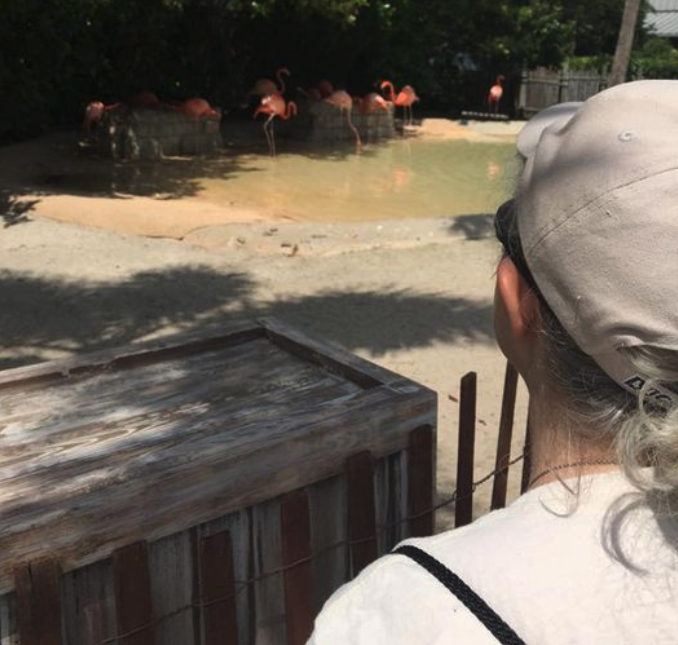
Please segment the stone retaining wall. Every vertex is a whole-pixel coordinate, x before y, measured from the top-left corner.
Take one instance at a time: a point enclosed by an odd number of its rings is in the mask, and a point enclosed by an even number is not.
[[[353,140],[355,136],[348,125],[346,112],[333,105],[323,101],[309,101],[308,104],[300,104],[299,122],[300,126],[305,121],[304,127],[308,127],[308,135],[311,140],[318,141],[334,141]],[[351,119],[364,141],[370,141],[395,137],[394,113],[392,105],[389,105],[389,110],[380,109],[370,114],[360,114],[357,109],[351,110]]]
[[[157,159],[164,156],[197,155],[209,153],[221,148],[223,144],[220,132],[220,120],[213,117],[196,118],[177,112],[146,109],[124,109],[106,113],[96,129],[96,144],[100,154],[115,159],[137,160],[142,159]]]

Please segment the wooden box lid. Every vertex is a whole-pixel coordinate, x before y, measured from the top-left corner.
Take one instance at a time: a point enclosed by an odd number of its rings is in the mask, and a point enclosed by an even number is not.
[[[140,539],[154,540],[337,474],[348,456],[367,449],[378,457],[406,449],[408,433],[420,425],[436,425],[436,394],[426,388],[337,348],[315,341],[271,319],[215,337],[181,336],[151,343],[0,372],[0,590],[11,587],[14,566],[47,555],[58,558],[66,570],[109,556],[114,549]]]

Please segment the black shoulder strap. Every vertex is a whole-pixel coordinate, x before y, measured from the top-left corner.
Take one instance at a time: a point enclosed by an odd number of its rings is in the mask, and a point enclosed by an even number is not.
[[[403,545],[392,552],[407,556],[416,562],[436,578],[469,609],[500,643],[507,645],[525,645],[524,641],[507,625],[497,613],[460,578],[439,561],[424,551],[412,545]]]

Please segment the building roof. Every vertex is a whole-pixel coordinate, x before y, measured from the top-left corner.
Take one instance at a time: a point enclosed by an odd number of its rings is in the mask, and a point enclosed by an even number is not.
[[[645,26],[650,32],[662,37],[671,38],[678,38],[678,0],[649,0],[650,9],[647,12],[645,20]]]

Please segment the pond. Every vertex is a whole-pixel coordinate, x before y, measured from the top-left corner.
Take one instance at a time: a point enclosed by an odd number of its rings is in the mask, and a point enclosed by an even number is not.
[[[511,193],[515,168],[515,144],[511,142],[490,143],[459,140],[449,141],[406,138],[367,146],[361,154],[354,154],[350,149],[336,155],[283,153],[274,158],[250,154],[239,157],[239,167],[225,179],[211,177],[203,180],[204,197],[211,202],[221,203],[229,201],[252,209],[270,212],[287,219],[306,221],[355,221],[467,215],[492,212]]]
[[[208,157],[174,157],[142,162],[115,162],[92,154],[86,149],[74,155],[72,135],[53,145],[40,144],[31,163],[13,164],[18,168],[29,169],[30,176],[15,183],[24,185],[27,197],[35,198],[31,213],[65,221],[135,234],[181,238],[195,230],[241,222],[362,222],[416,218],[459,217],[471,218],[490,213],[512,192],[517,166],[515,155],[515,136],[483,136],[481,140],[438,136],[400,136],[392,140],[366,144],[359,155],[351,143],[311,144],[280,137],[278,157],[269,157],[260,124],[251,123],[252,128],[240,141],[225,136],[225,148]]]

